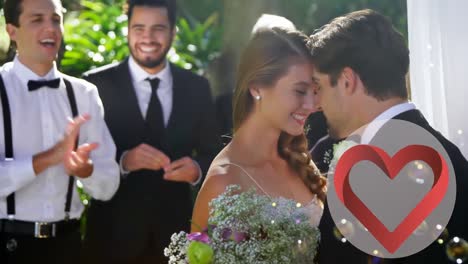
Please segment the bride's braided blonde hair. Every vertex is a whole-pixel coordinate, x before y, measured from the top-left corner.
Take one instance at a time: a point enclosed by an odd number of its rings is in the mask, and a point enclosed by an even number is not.
[[[287,73],[289,66],[294,63],[310,60],[309,46],[309,40],[307,36],[298,31],[278,28],[265,28],[256,32],[252,37],[244,52],[239,65],[236,86],[233,98],[233,124],[235,133],[240,126],[244,121],[252,110],[254,104],[253,99],[249,91],[249,87],[253,84],[260,84],[268,86],[273,86],[280,77]],[[280,156],[287,161],[290,167],[298,173],[305,184],[313,194],[316,194],[320,200],[324,201],[326,180],[320,174],[311,159],[307,149],[307,141],[305,135],[293,136],[287,134],[283,132],[280,137],[278,144],[278,151]]]

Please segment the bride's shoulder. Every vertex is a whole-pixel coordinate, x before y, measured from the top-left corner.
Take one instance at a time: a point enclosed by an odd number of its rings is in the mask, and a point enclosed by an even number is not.
[[[225,147],[212,162],[208,170],[206,179],[213,177],[216,179],[221,177],[220,181],[225,181],[234,180],[241,170],[239,165],[236,165],[237,163],[233,161],[231,156]]]
[[[238,183],[236,176],[238,172],[231,166],[226,166],[228,159],[219,157],[217,157],[211,164],[204,181],[202,186],[202,190],[211,192],[220,193],[224,192],[227,186]]]
[[[237,182],[237,177],[239,173],[239,171],[236,167],[232,166],[225,160],[220,160],[220,162],[213,162],[208,171],[207,174],[205,182],[210,182],[213,184],[219,184],[223,185],[236,184]]]

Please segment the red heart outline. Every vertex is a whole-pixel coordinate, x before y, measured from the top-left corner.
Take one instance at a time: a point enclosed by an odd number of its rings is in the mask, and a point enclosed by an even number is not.
[[[444,158],[437,151],[430,147],[422,145],[410,145],[398,151],[392,158],[383,150],[378,147],[370,145],[357,145],[346,151],[338,161],[334,176],[334,181],[336,192],[338,197],[345,206],[392,255],[408,238],[413,232],[431,213],[440,203],[444,197],[448,189],[449,177],[448,167]],[[396,177],[403,167],[411,161],[417,160],[421,160],[427,163],[432,169],[434,173],[434,182],[431,189],[416,206],[392,232],[388,230],[353,191],[350,186],[349,177],[352,167],[359,162],[366,160],[371,161],[379,167],[392,180]]]

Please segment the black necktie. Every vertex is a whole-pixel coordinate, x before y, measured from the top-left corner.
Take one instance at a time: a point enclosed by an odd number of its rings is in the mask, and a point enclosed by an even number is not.
[[[47,81],[38,81],[32,80],[28,81],[28,90],[30,91],[34,91],[40,89],[41,87],[58,88],[60,84],[60,78],[56,78],[58,79],[54,79]]]
[[[149,127],[149,132],[153,134],[153,136],[162,137],[164,130],[164,124],[162,107],[159,99],[156,92],[159,86],[160,81],[158,78],[150,79],[146,79],[150,82],[152,91],[151,92],[151,96],[146,115],[146,122],[148,129]]]

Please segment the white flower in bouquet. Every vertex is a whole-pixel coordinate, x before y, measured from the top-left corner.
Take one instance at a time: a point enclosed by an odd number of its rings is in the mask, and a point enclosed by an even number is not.
[[[188,263],[187,253],[187,249],[190,241],[188,240],[187,239],[187,233],[183,231],[179,232],[181,233],[176,233],[171,236],[171,241],[170,245],[166,248],[164,250],[164,255],[168,257],[169,257],[169,264],[179,264]]]
[[[348,150],[355,146],[359,145],[359,144],[352,140],[344,140],[339,143],[333,145],[333,157],[330,163],[329,169],[329,173],[333,173],[339,160],[347,150]]]

